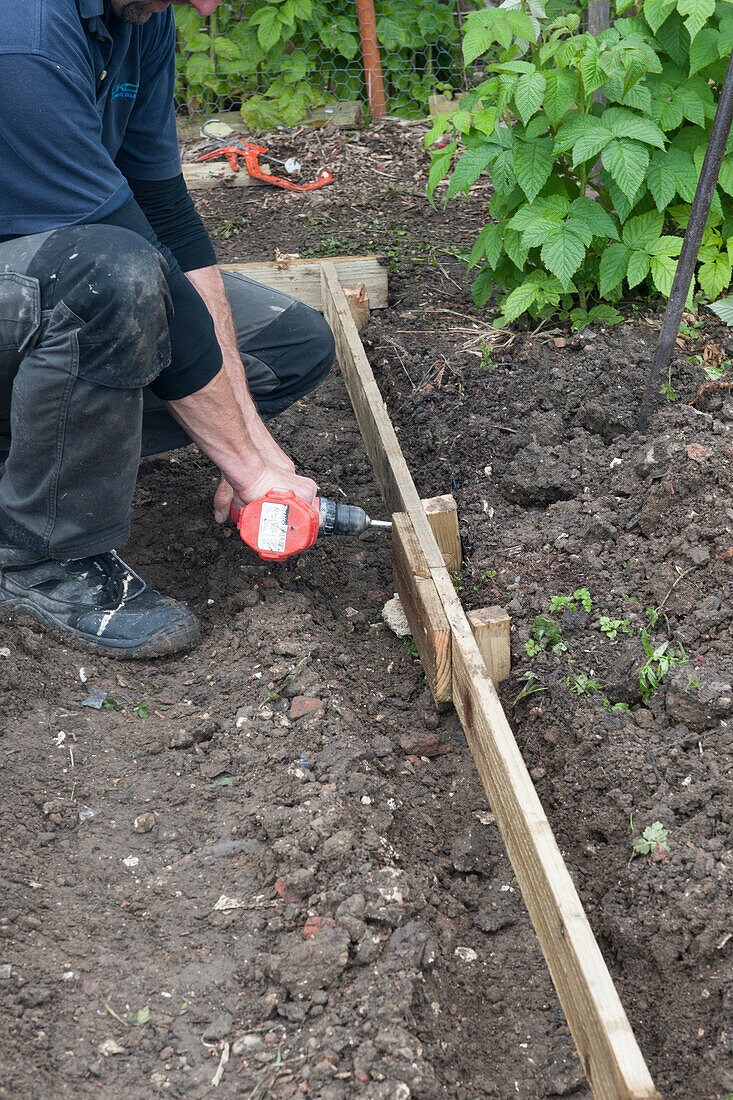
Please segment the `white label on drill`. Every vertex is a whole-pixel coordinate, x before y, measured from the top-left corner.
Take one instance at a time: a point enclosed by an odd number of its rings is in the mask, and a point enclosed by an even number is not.
[[[281,553],[285,551],[287,538],[289,511],[289,506],[267,502],[262,505],[258,535],[258,549]]]

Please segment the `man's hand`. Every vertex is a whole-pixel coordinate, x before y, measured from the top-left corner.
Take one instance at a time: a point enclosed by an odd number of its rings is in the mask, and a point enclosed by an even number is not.
[[[239,510],[249,503],[265,495],[270,490],[287,491],[292,490],[302,499],[313,506],[317,495],[317,485],[312,479],[299,476],[273,466],[267,466],[263,472],[251,483],[235,493],[226,478],[222,478],[214,498],[214,515],[217,523],[223,523],[229,518],[233,502]]]

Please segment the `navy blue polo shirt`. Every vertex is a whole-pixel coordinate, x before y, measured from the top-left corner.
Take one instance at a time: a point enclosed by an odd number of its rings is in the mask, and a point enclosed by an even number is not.
[[[109,0],[0,0],[0,237],[21,236],[79,223],[98,222],[123,206],[133,197],[125,177],[149,181],[169,179],[181,173],[174,112],[175,26],[171,7],[140,26],[127,25],[110,11]]]

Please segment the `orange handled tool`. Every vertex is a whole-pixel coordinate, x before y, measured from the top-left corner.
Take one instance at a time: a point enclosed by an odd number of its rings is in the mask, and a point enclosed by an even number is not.
[[[324,498],[316,498],[314,508],[291,491],[271,490],[264,496],[239,509],[232,505],[231,517],[242,539],[263,559],[279,561],[312,547],[319,536],[339,534],[360,535],[370,527],[392,528],[390,522],[372,520],[363,509],[357,506],[343,505]]]
[[[235,172],[240,171],[239,158],[243,159],[250,176],[275,186],[297,192],[306,192],[334,182],[332,173],[325,168],[318,169],[315,181],[305,184],[297,184],[289,180],[265,172],[259,162],[261,157],[274,163],[282,165],[289,174],[298,173],[301,169],[300,162],[293,158],[287,161],[282,161],[268,154],[265,148],[245,141],[239,141],[228,145],[222,145],[211,151],[195,158],[199,162],[225,157]]]

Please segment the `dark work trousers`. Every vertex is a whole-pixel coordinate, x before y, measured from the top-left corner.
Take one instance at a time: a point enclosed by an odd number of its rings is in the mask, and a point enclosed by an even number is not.
[[[169,324],[172,316],[164,258],[139,236],[116,226],[72,227],[0,243],[0,462],[6,461],[0,485],[0,539],[60,560],[90,556],[122,545],[129,536],[132,500],[140,457],[189,444],[187,435],[148,386],[170,362]],[[264,419],[275,415],[316,387],[330,369],[334,354],[333,336],[320,314],[303,303],[236,274],[222,272],[252,397]]]

